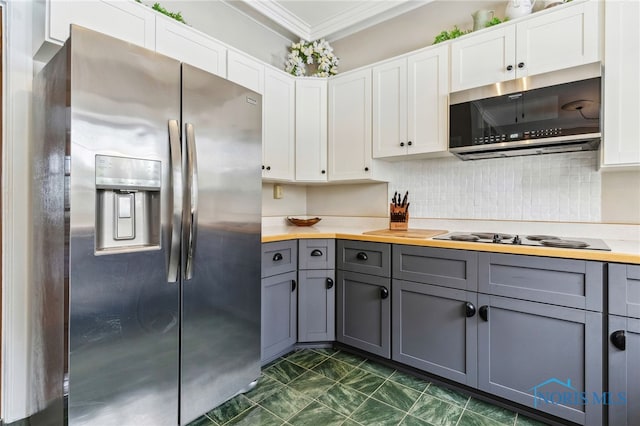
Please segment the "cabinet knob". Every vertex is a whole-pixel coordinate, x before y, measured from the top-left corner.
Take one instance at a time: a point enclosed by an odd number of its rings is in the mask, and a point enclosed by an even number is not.
[[[470,302],[466,302],[465,307],[465,314],[467,318],[470,318],[474,316],[476,312],[476,307]]]
[[[262,170],[266,169],[265,168],[264,164],[263,166],[262,164]]]
[[[524,68],[525,65],[524,62],[521,62],[517,65],[519,69]]]
[[[273,261],[275,262],[283,260],[283,255],[280,253],[275,253],[273,257]]]
[[[268,166],[267,165],[266,170],[271,170],[271,168],[272,167]]]
[[[389,295],[389,292],[387,288],[385,287],[381,287],[380,291],[380,295],[381,299],[387,299]]]
[[[356,256],[357,259],[360,260],[364,261],[368,260],[368,257],[366,253],[364,252],[358,252]]]
[[[410,146],[412,146],[412,141],[408,141],[407,145]]]
[[[488,308],[490,308],[486,305],[484,305],[479,308],[479,315],[484,321],[488,321]]]
[[[331,289],[334,285],[334,283],[333,279],[329,278],[327,278],[326,283],[326,287],[327,289]]]
[[[322,251],[318,249],[314,249],[310,254],[310,256],[317,257],[323,256],[323,252]]]
[[[297,286],[296,280],[291,280],[291,291],[294,292],[296,290]]]
[[[327,172],[325,170],[321,170],[321,173],[324,174]]]
[[[405,143],[404,145],[404,142],[401,142],[400,145],[402,147],[404,147]]]
[[[369,171],[369,169],[370,168],[366,167],[364,169],[365,172]]]
[[[624,330],[617,330],[610,335],[610,340],[613,345],[618,349],[622,351],[626,350],[626,338]]]
[[[508,65],[506,68],[507,71],[512,71],[513,69],[513,65]]]

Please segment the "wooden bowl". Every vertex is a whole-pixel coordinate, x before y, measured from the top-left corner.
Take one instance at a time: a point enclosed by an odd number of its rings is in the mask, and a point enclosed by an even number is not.
[[[322,219],[318,217],[305,219],[289,217],[287,217],[287,220],[292,224],[298,226],[311,226],[317,223]]]

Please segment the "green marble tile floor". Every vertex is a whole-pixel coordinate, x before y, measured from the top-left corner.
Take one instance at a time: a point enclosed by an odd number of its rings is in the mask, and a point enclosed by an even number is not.
[[[384,426],[391,425],[422,426],[543,426],[544,424],[503,408],[491,405],[458,392],[444,388],[352,354],[332,349],[306,349],[293,352],[265,366],[257,387],[248,393],[238,396],[209,412],[188,426],[227,426],[236,425],[259,426],[301,425],[314,426]]]

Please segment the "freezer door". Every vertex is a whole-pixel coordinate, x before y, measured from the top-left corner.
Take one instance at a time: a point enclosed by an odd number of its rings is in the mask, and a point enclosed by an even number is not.
[[[69,425],[174,425],[178,423],[179,283],[168,280],[173,212],[173,183],[171,178],[170,133],[179,138],[180,100],[180,63],[136,46],[74,26],[71,32],[69,111],[70,116],[69,147],[71,167],[69,202],[70,206],[69,281]]]
[[[187,153],[183,158],[187,181],[184,230],[181,341],[181,382],[180,423],[184,425],[246,389],[260,375],[260,271],[261,207],[261,96],[243,87],[183,63],[182,69],[183,93],[183,146]]]

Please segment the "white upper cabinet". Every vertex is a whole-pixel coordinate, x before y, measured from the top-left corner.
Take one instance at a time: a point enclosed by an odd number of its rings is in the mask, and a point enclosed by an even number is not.
[[[426,49],[408,56],[381,64],[373,68],[373,158],[384,158],[411,155],[441,154],[447,151],[447,122],[449,73],[448,68],[448,45]]]
[[[553,71],[598,61],[600,58],[598,1],[586,1],[556,7],[533,16],[520,19],[516,22],[501,24],[492,29],[451,42],[451,91],[457,91],[522,77]]]
[[[226,78],[226,54],[227,48],[210,37],[190,27],[165,16],[158,15],[156,22],[156,51],[163,54],[194,66],[224,78]]]
[[[227,58],[227,78],[230,80],[261,94],[264,92],[264,78],[265,68],[264,64],[243,54],[233,50],[229,50]]]
[[[296,157],[296,181],[317,182],[327,182],[327,78],[297,78],[296,83],[296,129],[295,133]]]
[[[70,25],[74,24],[118,38],[153,50],[155,46],[155,13],[150,8],[132,1],[99,0],[83,1],[67,1],[49,0],[34,3],[34,36],[36,57],[47,61],[57,50],[57,46],[62,45],[69,36]]]
[[[329,181],[370,179],[374,178],[377,170],[372,162],[371,145],[371,106],[371,69],[365,69],[348,73],[330,79],[328,84],[329,88],[328,146],[329,160]]]
[[[295,78],[285,73],[266,67],[264,74],[263,112],[263,156],[262,175],[264,179],[291,181],[295,179]]]
[[[383,63],[373,68],[373,158],[397,156],[406,154],[407,138],[407,58],[401,58]]]
[[[604,123],[601,167],[617,169],[625,169],[631,166],[638,170],[640,163],[640,52],[638,45],[640,38],[640,2],[633,0],[605,1],[605,47],[604,62],[605,66],[604,81]]]

